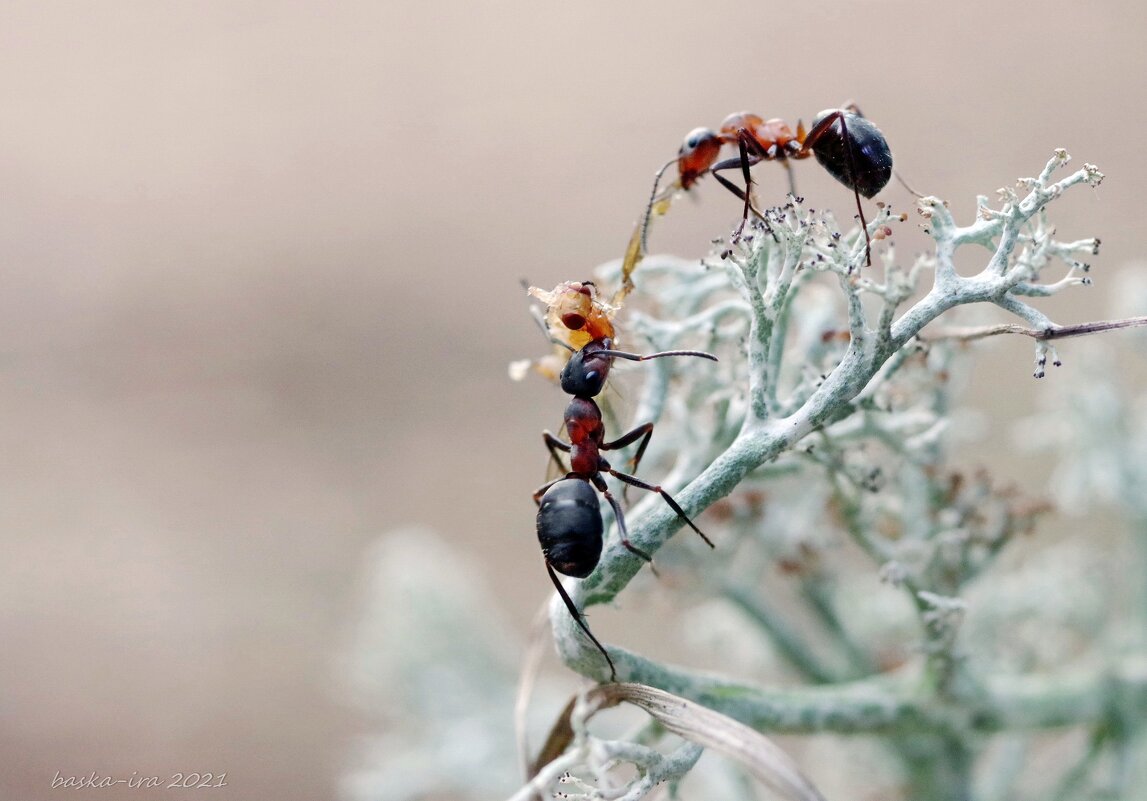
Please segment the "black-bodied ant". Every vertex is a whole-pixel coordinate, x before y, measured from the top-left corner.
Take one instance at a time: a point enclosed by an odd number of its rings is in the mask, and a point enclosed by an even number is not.
[[[578,578],[585,578],[597,566],[602,550],[603,521],[595,489],[611,504],[623,546],[649,563],[652,557],[628,541],[622,508],[608,488],[603,473],[608,473],[628,485],[659,493],[674,512],[713,548],[713,543],[701,532],[671,495],[660,486],[650,484],[613,468],[600,452],[626,447],[641,440],[632,462],[635,471],[652,435],[653,423],[645,423],[617,439],[607,443],[601,412],[594,399],[603,389],[614,359],[641,361],[668,356],[696,356],[716,361],[716,356],[698,351],[671,351],[642,355],[613,350],[611,337],[592,340],[574,353],[561,372],[562,389],[573,396],[565,412],[564,422],[570,441],[566,443],[548,431],[542,435],[553,460],[561,465],[560,452],[569,453],[570,469],[563,477],[539,487],[532,498],[539,505],[536,526],[548,574],[574,620],[604,656],[611,670],[611,678],[616,680],[616,669],[607,651],[591,632],[582,615],[562,586],[555,572]]]
[[[894,173],[890,149],[882,132],[851,103],[842,108],[825,110],[816,116],[808,132],[799,121],[795,133],[786,121],[776,118],[767,120],[748,112],[735,113],[726,118],[717,132],[704,127],[695,129],[686,136],[676,159],[668,162],[658,171],[648,206],[630,241],[623,263],[623,296],[632,287],[631,273],[646,252],[648,226],[655,209],[663,213],[673,192],[679,188],[688,191],[705,173],[711,173],[718,182],[744,202],[742,222],[734,234],[734,240],[739,239],[750,214],[763,216],[753,205],[750,167],[762,161],[777,161],[789,172],[790,192],[795,195],[795,185],[788,161],[814,157],[838,181],[853,190],[866,243],[866,261],[871,265],[871,243],[860,197],[871,198],[885,187]],[[662,175],[673,164],[677,164],[679,177],[669,194],[659,197],[657,191]],[[743,189],[718,173],[740,167],[745,185]],[[737,156],[721,161],[716,160],[725,144],[736,144],[739,152]]]

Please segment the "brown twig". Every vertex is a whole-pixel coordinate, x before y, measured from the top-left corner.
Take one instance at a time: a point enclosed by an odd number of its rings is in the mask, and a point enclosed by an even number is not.
[[[992,326],[953,328],[943,328],[926,335],[917,335],[921,341],[929,342],[945,340],[971,341],[1001,334],[1018,334],[1028,336],[1038,340],[1048,340],[1087,335],[1117,329],[1147,326],[1147,316],[1143,316],[1114,320],[1090,322],[1076,325],[1058,326],[1043,329],[1031,328],[1016,324],[1001,324]]]

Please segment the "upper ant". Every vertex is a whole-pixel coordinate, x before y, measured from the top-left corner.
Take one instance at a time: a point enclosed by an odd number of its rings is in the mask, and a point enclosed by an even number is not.
[[[744,202],[743,220],[734,233],[733,240],[739,240],[750,214],[763,218],[753,203],[750,167],[762,161],[777,161],[787,170],[791,194],[797,194],[789,161],[814,157],[833,177],[853,191],[866,244],[866,261],[871,266],[871,243],[860,197],[871,198],[885,187],[894,173],[890,149],[882,131],[862,115],[856,104],[849,103],[843,108],[824,110],[817,115],[808,131],[799,120],[795,133],[786,121],[776,118],[767,120],[748,112],[734,113],[724,120],[719,131],[703,128],[694,129],[686,136],[676,159],[668,162],[658,171],[647,209],[630,242],[623,263],[623,295],[632,286],[631,273],[646,252],[648,226],[655,209],[663,214],[672,192],[679,188],[687,191],[705,174],[710,173],[723,186]],[[669,194],[659,197],[656,192],[662,176],[673,163],[677,165],[679,177]],[[719,173],[740,167],[745,185],[743,189]],[[738,156],[718,161],[721,149],[727,144],[738,146]],[[920,195],[905,184],[911,193]]]
[[[548,574],[574,620],[604,656],[611,670],[611,679],[616,681],[616,669],[607,651],[590,631],[583,617],[562,586],[554,571],[577,578],[585,578],[597,566],[603,547],[603,524],[595,487],[611,505],[624,548],[650,563],[653,557],[629,542],[621,507],[608,488],[602,473],[608,473],[627,485],[659,493],[674,512],[713,548],[713,543],[697,527],[671,495],[662,488],[615,469],[601,455],[602,451],[621,449],[641,440],[631,462],[635,471],[649,441],[654,427],[652,422],[641,425],[615,440],[607,442],[601,412],[593,398],[602,391],[615,358],[640,361],[669,356],[696,356],[717,361],[713,354],[697,351],[670,351],[641,355],[614,350],[610,336],[592,340],[574,353],[561,372],[561,384],[564,391],[573,396],[563,416],[570,442],[566,443],[546,430],[542,435],[553,460],[561,466],[559,451],[570,454],[570,470],[563,476],[540,487],[532,496],[538,507],[536,526]]]

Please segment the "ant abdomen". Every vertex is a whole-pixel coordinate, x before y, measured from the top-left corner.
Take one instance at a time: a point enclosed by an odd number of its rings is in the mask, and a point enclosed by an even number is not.
[[[598,497],[588,481],[578,478],[566,478],[555,483],[542,495],[537,516],[537,532],[544,556],[554,569],[565,575],[580,578],[588,576],[599,562],[603,544],[603,524]]]
[[[813,123],[813,129],[828,116],[835,114],[840,115],[819,137],[811,147],[816,160],[837,180],[848,188],[854,189],[867,198],[872,198],[886,186],[891,178],[893,162],[889,146],[882,132],[874,124],[864,117],[850,112],[837,109],[828,109],[818,114]],[[851,156],[848,150],[842,128],[842,123],[847,126],[847,135],[851,142]]]

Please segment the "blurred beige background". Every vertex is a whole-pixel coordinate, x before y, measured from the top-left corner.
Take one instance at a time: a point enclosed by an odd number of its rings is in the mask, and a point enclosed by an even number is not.
[[[506,362],[542,350],[517,280],[552,285],[620,255],[658,165],[673,155],[684,132],[744,108],[794,121],[853,97],[889,137],[900,169],[919,189],[946,197],[967,221],[975,195],[1037,171],[1057,145],[1109,174],[1099,192],[1078,191],[1058,204],[1056,219],[1067,239],[1098,234],[1105,244],[1094,264],[1095,289],[1041,305],[1064,323],[1099,314],[1113,277],[1142,246],[1147,12],[1137,3],[759,3],[578,2],[17,2],[0,4],[0,538],[0,799],[59,798],[52,775],[227,771],[229,786],[211,798],[307,800],[331,797],[354,733],[365,727],[332,691],[332,661],[353,615],[359,555],[379,533],[414,522],[441,530],[502,589],[512,622],[522,628],[549,586],[537,558],[529,496],[544,471],[538,432],[560,419],[563,396],[540,382],[509,383]],[[735,202],[711,183],[655,229],[654,247],[697,256],[738,214]],[[1000,343],[972,387],[1005,415],[1022,409],[1039,385],[1029,379],[1030,341]],[[801,193],[848,212],[852,198],[811,163],[797,166]],[[761,193],[784,194],[782,172],[761,166]],[[70,792],[68,798],[129,797],[112,791]],[[905,208],[910,198],[893,186],[885,196]]]

